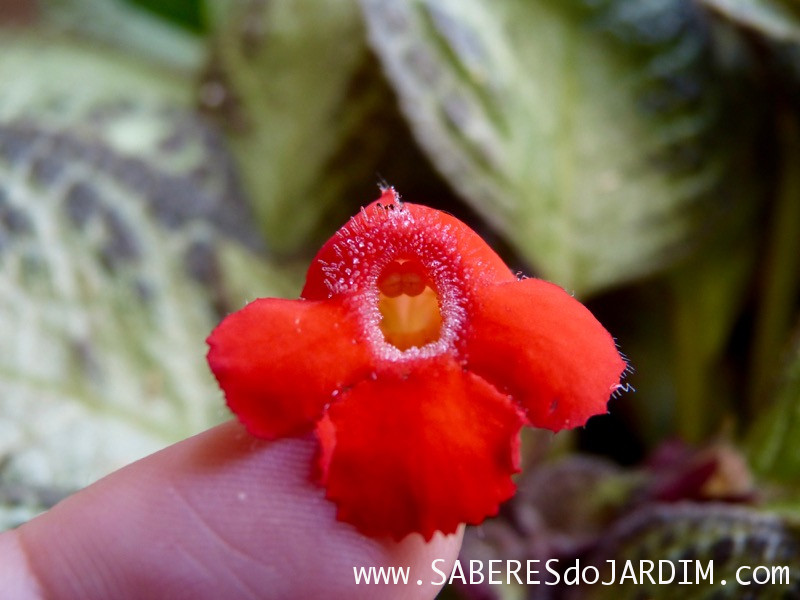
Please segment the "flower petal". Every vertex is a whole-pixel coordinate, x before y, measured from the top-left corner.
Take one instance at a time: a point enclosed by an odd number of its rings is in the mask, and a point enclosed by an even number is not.
[[[502,260],[482,238],[466,225],[451,215],[425,206],[401,202],[394,188],[386,188],[380,197],[349,220],[319,251],[309,268],[302,297],[317,300],[325,299],[337,293],[344,282],[351,282],[346,286],[350,291],[361,286],[373,284],[378,275],[368,269],[395,258],[403,258],[405,254],[438,262],[471,279],[470,286],[482,281],[488,282],[513,281],[514,276]]]
[[[321,444],[319,470],[329,498],[338,505],[338,519],[354,524],[363,534],[374,536],[388,535],[398,540],[415,531],[430,539],[436,530],[452,534],[461,522],[476,524],[497,512],[499,503],[512,496],[515,487],[509,475],[518,471],[519,431],[525,419],[516,406],[479,377],[465,371],[453,360],[440,359],[432,364],[403,373],[384,373],[374,380],[366,380],[344,394],[342,400],[331,408],[317,429]]]
[[[581,426],[593,415],[605,413],[609,396],[616,388],[626,365],[616,348],[613,338],[584,306],[556,285],[537,279],[524,280],[475,289],[474,305],[470,315],[466,354],[468,368],[496,386],[501,392],[511,394],[526,410],[529,421],[532,425],[557,431],[566,428]]]
[[[227,317],[209,336],[208,362],[225,394],[228,405],[252,434],[270,439],[308,432],[321,416],[325,406],[342,387],[351,385],[367,376],[370,357],[368,347],[360,341],[361,329],[339,301],[316,302],[301,300],[259,299]]]

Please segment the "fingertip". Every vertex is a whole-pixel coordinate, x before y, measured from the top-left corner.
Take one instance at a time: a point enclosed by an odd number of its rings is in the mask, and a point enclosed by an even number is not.
[[[21,600],[42,598],[43,594],[31,569],[28,559],[28,554],[23,546],[21,538],[15,530],[0,533],[0,597]]]
[[[184,594],[194,598],[251,597],[291,598],[302,597],[388,597],[434,597],[438,590],[433,563],[448,574],[461,546],[461,532],[447,537],[437,533],[428,544],[416,533],[398,543],[362,537],[351,525],[335,520],[335,506],[324,498],[324,490],[312,481],[312,463],[318,446],[314,436],[268,442],[251,437],[237,422],[229,422],[134,463],[80,492],[19,530],[30,546],[44,549],[35,555],[32,566],[46,590],[67,590],[71,597],[94,598],[159,597]],[[408,568],[410,585],[367,586],[356,584],[354,571],[361,567]]]

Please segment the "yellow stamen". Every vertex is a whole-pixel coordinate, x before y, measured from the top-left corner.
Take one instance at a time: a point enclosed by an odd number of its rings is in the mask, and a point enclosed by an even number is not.
[[[437,294],[431,286],[422,266],[415,259],[391,262],[378,281],[379,293],[379,310],[382,316],[380,327],[386,341],[401,350],[406,350],[412,347],[421,347],[439,339],[442,322]]]

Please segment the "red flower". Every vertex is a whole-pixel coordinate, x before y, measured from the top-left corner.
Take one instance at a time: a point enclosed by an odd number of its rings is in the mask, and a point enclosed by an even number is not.
[[[324,245],[310,266],[300,300],[258,299],[227,318],[210,334],[208,360],[233,412],[253,435],[271,439],[302,434],[315,428],[320,444],[318,472],[328,498],[338,505],[338,517],[370,536],[390,535],[398,540],[415,531],[429,539],[435,531],[453,532],[461,522],[476,524],[497,512],[499,504],[514,494],[511,475],[518,471],[518,438],[522,424],[556,430],[583,425],[591,415],[602,413],[626,366],[611,337],[586,308],[557,286],[537,279],[517,279],[484,241],[456,218],[423,206],[401,203],[392,188],[353,218]]]

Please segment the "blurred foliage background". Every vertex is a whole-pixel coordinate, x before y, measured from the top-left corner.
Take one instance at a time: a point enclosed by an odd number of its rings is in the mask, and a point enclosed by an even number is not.
[[[800,6],[791,0],[5,0],[0,8],[0,528],[13,526],[115,468],[228,417],[206,365],[204,338],[222,315],[259,296],[298,296],[307,263],[321,243],[361,206],[376,197],[379,178],[394,184],[406,199],[451,211],[481,232],[515,269],[556,282],[585,301],[614,335],[637,371],[627,380],[639,391],[612,400],[611,411],[575,434],[527,434],[520,492],[498,518],[468,532],[462,558],[576,558],[600,565],[607,557],[714,557],[717,584],[692,588],[697,597],[740,597],[742,589],[720,586],[721,570],[741,564],[791,564],[792,584],[748,589],[765,597],[800,592],[800,321]],[[618,588],[455,585],[443,594],[471,598],[591,598]],[[653,598],[668,597],[668,587],[635,588]]]

